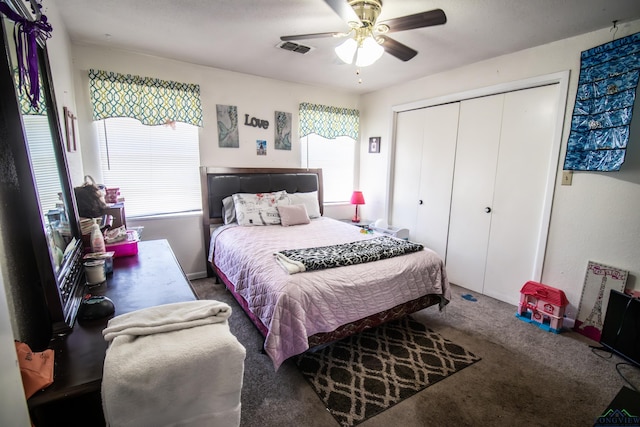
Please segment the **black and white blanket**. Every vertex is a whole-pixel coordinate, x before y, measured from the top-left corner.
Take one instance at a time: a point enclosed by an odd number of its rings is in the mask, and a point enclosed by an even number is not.
[[[387,236],[379,236],[371,239],[329,246],[299,249],[283,250],[275,253],[276,260],[289,274],[357,264],[380,260],[423,250],[423,245],[406,241]]]

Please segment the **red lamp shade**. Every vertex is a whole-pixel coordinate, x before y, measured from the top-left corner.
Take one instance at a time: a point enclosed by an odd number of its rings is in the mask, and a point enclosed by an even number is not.
[[[352,217],[352,222],[360,222],[360,218],[358,212],[358,205],[366,204],[365,203],[365,202],[363,194],[361,191],[354,191],[351,197],[350,203],[356,205],[355,210],[355,214],[353,218]]]
[[[351,197],[351,199],[350,203],[353,204],[357,205],[361,205],[365,204],[365,202],[363,194],[361,191],[354,191]]]

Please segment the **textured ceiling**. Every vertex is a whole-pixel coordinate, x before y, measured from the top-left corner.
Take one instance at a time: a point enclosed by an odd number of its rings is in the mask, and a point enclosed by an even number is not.
[[[438,8],[444,9],[448,20],[445,25],[394,33],[393,38],[420,52],[411,60],[405,63],[386,53],[375,65],[361,69],[362,83],[358,83],[355,66],[342,64],[332,50],[341,41],[330,38],[300,40],[302,44],[312,47],[311,51],[304,55],[276,48],[280,35],[341,31],[349,30],[347,24],[322,0],[44,0],[44,13],[48,2],[55,3],[74,43],[103,45],[208,66],[282,80],[364,93],[485,59],[608,27],[616,20],[619,26],[640,18],[640,0],[385,0],[379,21]]]

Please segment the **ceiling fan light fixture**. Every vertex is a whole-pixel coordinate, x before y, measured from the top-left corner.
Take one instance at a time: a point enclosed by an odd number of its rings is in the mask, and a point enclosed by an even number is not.
[[[354,57],[358,48],[357,42],[352,38],[350,38],[335,48],[335,51],[337,55],[344,63],[349,64],[353,63]]]
[[[357,48],[356,66],[363,67],[371,65],[377,61],[384,53],[384,48],[375,40],[373,36],[369,36],[362,42],[361,46]]]
[[[386,35],[390,33],[442,25],[448,21],[443,9],[435,9],[394,18],[378,23],[378,18],[382,12],[382,5],[384,0],[323,0],[326,4],[338,14],[350,27],[349,32],[331,32],[293,35],[279,37],[283,41],[296,41],[300,39],[312,39],[325,37],[344,38],[350,38],[334,49],[337,55],[345,64],[353,64],[355,60],[357,66],[362,67],[373,64],[385,52],[404,62],[409,61],[417,55],[417,51]]]

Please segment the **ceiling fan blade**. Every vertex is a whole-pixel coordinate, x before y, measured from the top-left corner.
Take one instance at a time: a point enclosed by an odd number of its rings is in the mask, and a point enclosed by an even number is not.
[[[309,39],[329,37],[343,37],[348,35],[348,33],[340,32],[326,32],[324,33],[320,33],[304,34],[296,35],[282,36],[280,37],[281,41],[292,41],[304,39]]]
[[[359,18],[356,13],[346,0],[324,0],[338,15],[346,22],[355,22],[359,23],[361,22]]]
[[[432,26],[445,24],[447,21],[446,15],[442,9],[436,9],[429,11],[397,18],[378,23],[386,25],[389,27],[388,33]]]
[[[386,52],[394,56],[403,61],[407,61],[411,59],[416,56],[418,52],[407,46],[389,37],[385,36],[379,36],[379,38],[383,40],[382,46]]]

